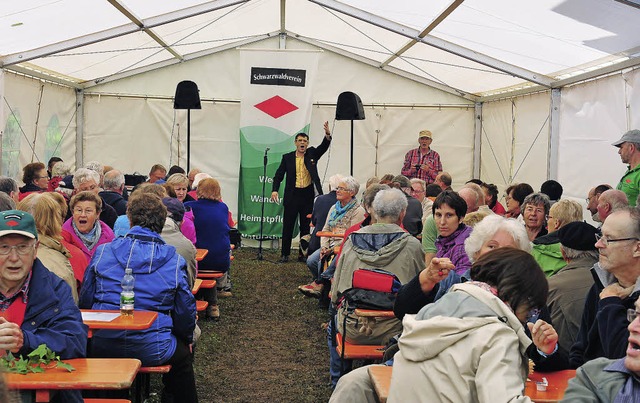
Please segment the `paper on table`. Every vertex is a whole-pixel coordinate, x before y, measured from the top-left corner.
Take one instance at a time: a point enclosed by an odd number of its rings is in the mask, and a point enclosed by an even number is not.
[[[90,321],[109,322],[120,316],[120,313],[102,312],[81,312],[83,321]]]

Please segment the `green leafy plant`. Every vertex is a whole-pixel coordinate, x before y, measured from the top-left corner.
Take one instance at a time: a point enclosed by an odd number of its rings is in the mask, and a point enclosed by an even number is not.
[[[58,355],[44,344],[40,344],[37,348],[27,355],[26,359],[22,356],[15,357],[9,350],[4,356],[0,358],[0,367],[4,368],[6,372],[22,374],[44,372],[46,368],[63,368],[70,372],[76,369],[71,365],[61,361]]]

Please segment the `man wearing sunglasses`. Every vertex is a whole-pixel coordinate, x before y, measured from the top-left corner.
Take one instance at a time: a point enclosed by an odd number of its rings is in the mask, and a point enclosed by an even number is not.
[[[602,235],[596,235],[597,241],[595,245],[599,252],[599,261],[593,268],[595,283],[587,294],[579,332],[570,352],[570,366],[575,369],[590,360],[601,357],[616,359],[624,357],[627,349],[628,329],[627,310],[632,309],[640,293],[640,224],[640,209],[626,207],[609,214],[602,227]]]

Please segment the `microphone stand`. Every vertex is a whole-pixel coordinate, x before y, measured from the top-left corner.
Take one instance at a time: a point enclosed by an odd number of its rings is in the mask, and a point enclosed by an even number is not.
[[[259,240],[259,245],[256,260],[263,260],[263,250],[262,246],[263,240],[264,212],[265,206],[265,197],[266,175],[266,171],[268,160],[267,154],[270,148],[266,147],[263,162],[263,177],[261,207],[260,235]]]

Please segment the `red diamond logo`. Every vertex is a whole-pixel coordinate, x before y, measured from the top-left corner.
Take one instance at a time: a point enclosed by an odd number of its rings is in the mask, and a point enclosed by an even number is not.
[[[286,100],[279,96],[275,96],[255,105],[254,106],[258,109],[276,119],[294,111],[299,108]]]
[[[5,224],[10,227],[18,226],[20,224],[17,221],[13,220],[6,222]]]

